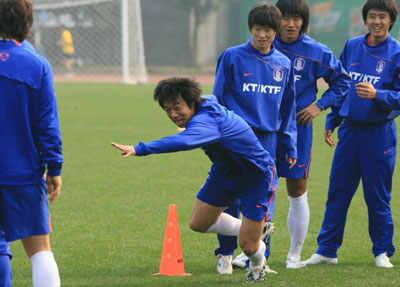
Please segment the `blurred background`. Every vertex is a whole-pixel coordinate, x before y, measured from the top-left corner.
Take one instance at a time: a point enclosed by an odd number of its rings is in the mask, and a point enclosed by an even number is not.
[[[53,66],[57,81],[82,81],[135,83],[154,82],[167,75],[184,75],[195,76],[212,83],[216,62],[220,54],[228,47],[247,42],[250,35],[247,24],[247,16],[250,9],[260,1],[254,0],[40,0],[33,0],[35,12],[35,20],[32,32],[28,40],[32,43],[39,53],[47,57]],[[311,13],[311,19],[308,35],[330,47],[338,57],[347,39],[366,33],[366,29],[362,19],[361,10],[365,0],[307,0]],[[73,73],[68,73],[64,64],[61,38],[64,28],[72,34],[74,49]],[[400,39],[400,21],[397,21],[391,32],[393,37]],[[266,2],[275,3],[275,0]]]

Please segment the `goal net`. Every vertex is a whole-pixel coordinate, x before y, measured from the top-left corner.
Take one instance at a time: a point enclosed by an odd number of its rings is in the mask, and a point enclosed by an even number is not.
[[[78,80],[103,82],[108,81],[130,83],[146,83],[147,77],[145,62],[143,38],[140,0],[34,0],[35,19],[29,41],[34,45],[38,52],[46,57],[52,64],[56,78],[66,77]],[[65,46],[70,44],[67,39],[67,44],[62,36],[66,29],[70,32],[73,42],[73,50],[66,53]]]

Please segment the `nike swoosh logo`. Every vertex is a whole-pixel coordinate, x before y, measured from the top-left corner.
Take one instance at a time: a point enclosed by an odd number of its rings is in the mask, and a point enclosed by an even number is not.
[[[246,77],[252,75],[254,73],[244,73],[245,78]]]
[[[386,154],[392,151],[391,149],[383,152],[385,153],[383,154]]]
[[[301,168],[305,166],[305,164],[301,164],[303,165],[298,165],[299,168]]]
[[[352,63],[351,66],[359,65],[359,63]]]
[[[264,207],[261,205],[257,204],[256,207],[259,208]]]

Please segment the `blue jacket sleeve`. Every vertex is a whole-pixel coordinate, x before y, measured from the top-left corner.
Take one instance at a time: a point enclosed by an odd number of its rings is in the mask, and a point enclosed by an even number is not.
[[[215,80],[214,86],[213,93],[217,98],[219,103],[222,105],[226,106],[223,96],[224,96],[231,85],[233,80],[233,65],[230,64],[230,54],[225,51],[219,58],[217,64]]]
[[[338,98],[336,102],[332,105],[331,106],[331,111],[327,116],[325,127],[325,130],[331,130],[333,131],[336,127],[340,126],[343,120],[343,119],[339,114],[340,109],[347,95],[347,92],[345,92],[342,97]],[[348,42],[347,42],[342,52],[340,57],[340,61],[345,69],[346,66],[347,68],[347,57],[346,53]],[[351,82],[351,77],[348,83],[349,87]]]
[[[63,160],[62,151],[62,142],[58,111],[52,70],[50,64],[45,60],[42,83],[38,103],[38,111],[35,122],[42,153],[45,161],[47,164],[47,173],[52,176],[57,176],[61,174]]]
[[[296,114],[295,92],[293,68],[291,64],[290,73],[285,88],[282,99],[280,110],[280,114],[281,122],[278,134],[278,145],[282,145],[286,147],[287,155],[292,158],[297,158],[297,137]]]
[[[135,148],[137,156],[144,156],[150,154],[168,153],[173,152],[189,150],[205,146],[213,143],[217,141],[221,138],[221,135],[215,120],[209,116],[202,115],[204,116],[193,117],[184,131],[180,133],[147,143],[141,142]]]
[[[396,110],[400,110],[400,69],[397,69],[398,72],[394,75],[394,79],[393,88],[392,90],[386,89],[387,90],[377,89],[376,100],[377,102],[382,108]]]
[[[331,51],[325,51],[323,57],[323,62],[319,65],[317,73],[317,78],[323,77],[326,83],[328,83],[329,87],[324,93],[321,98],[317,101],[317,105],[323,110],[342,102],[342,101],[345,96],[350,85],[351,79],[344,69],[341,62],[335,57]]]

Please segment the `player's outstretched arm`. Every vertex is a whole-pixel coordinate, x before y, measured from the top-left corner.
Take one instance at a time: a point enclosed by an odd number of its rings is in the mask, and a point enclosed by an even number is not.
[[[61,192],[62,180],[60,175],[56,176],[52,176],[47,174],[46,177],[46,178],[48,189],[49,198],[50,202],[52,202],[58,198]]]
[[[134,156],[136,155],[136,151],[134,147],[133,146],[123,145],[118,144],[113,142],[111,142],[111,145],[118,149],[122,151],[121,154],[124,158],[126,158],[130,156]]]

